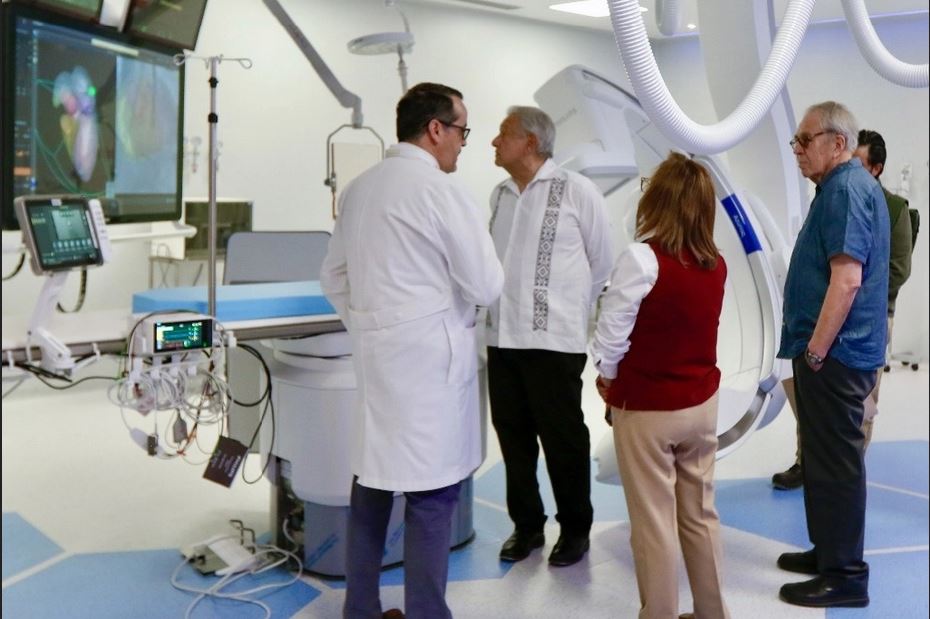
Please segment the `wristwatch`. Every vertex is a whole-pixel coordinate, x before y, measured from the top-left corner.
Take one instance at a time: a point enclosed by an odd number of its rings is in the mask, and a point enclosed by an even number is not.
[[[812,366],[816,366],[824,364],[825,359],[819,356],[812,352],[808,348],[805,351],[805,358],[808,364]]]

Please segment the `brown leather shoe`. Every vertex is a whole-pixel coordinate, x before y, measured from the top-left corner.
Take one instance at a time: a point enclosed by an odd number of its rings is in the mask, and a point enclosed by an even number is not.
[[[382,617],[384,619],[404,619],[405,615],[400,609],[391,609],[383,612]]]

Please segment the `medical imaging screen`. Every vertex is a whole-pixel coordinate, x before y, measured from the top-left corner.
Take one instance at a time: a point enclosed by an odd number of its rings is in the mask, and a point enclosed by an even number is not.
[[[182,73],[169,54],[161,54],[78,30],[19,16],[15,17],[15,42],[12,63],[13,110],[12,119],[12,196],[4,195],[3,228],[11,228],[12,212],[8,206],[15,197],[27,195],[70,194],[99,199],[108,223],[180,219]]]

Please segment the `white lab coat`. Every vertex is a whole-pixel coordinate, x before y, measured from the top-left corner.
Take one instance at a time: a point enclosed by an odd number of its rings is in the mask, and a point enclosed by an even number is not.
[[[505,284],[499,300],[489,307],[486,336],[488,345],[519,349],[540,349],[571,353],[582,353],[586,350],[589,315],[593,304],[608,279],[613,263],[613,255],[609,223],[603,197],[594,183],[577,173],[560,168],[550,159],[544,163],[522,193],[511,178],[494,187],[490,199],[492,214],[490,229],[495,247],[506,274]],[[556,180],[565,183],[557,205],[549,205],[550,189]]]
[[[481,464],[481,442],[477,380],[476,305],[490,305],[499,295],[504,275],[478,207],[459,182],[439,169],[436,159],[426,151],[406,142],[389,148],[386,159],[362,174],[345,188],[340,199],[340,211],[321,272],[321,288],[337,310],[351,335],[358,388],[358,409],[355,439],[351,456],[352,470],[364,487],[396,491],[420,491],[444,487],[465,479]]]

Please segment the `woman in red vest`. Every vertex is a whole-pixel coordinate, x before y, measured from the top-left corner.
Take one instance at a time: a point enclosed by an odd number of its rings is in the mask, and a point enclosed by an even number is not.
[[[716,365],[716,343],[727,269],[713,239],[716,200],[710,175],[699,163],[675,152],[659,166],[644,189],[636,217],[636,239],[617,260],[604,298],[591,351],[598,373],[597,388],[609,406],[608,423],[612,423],[619,468],[630,516],[631,540],[641,604],[639,619],[669,619],[678,616],[677,545],[679,540],[694,600],[694,618],[717,619],[730,617],[721,593],[722,555],[713,485],[720,372]]]

